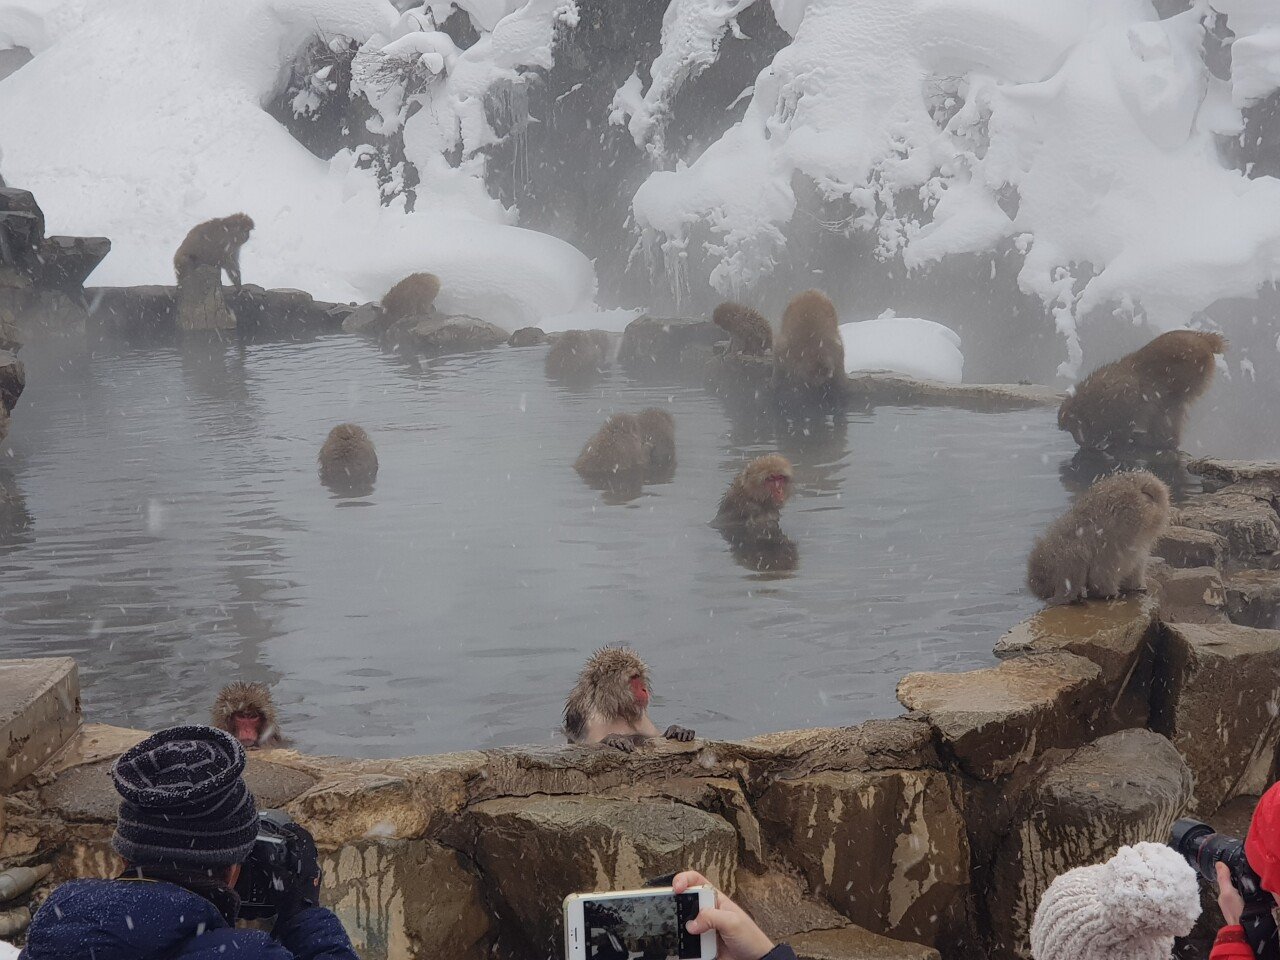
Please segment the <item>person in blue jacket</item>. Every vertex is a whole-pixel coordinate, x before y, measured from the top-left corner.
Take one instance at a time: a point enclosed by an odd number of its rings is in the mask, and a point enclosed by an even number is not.
[[[244,782],[245,753],[239,742],[227,732],[209,727],[185,726],[159,731],[119,757],[110,774],[122,800],[112,844],[127,866],[115,880],[83,879],[63,883],[46,900],[31,921],[22,960],[358,960],[342,924],[332,912],[318,905],[320,872],[315,844],[309,832],[294,823],[287,826],[299,855],[298,875],[271,895],[278,914],[271,933],[235,928],[241,901],[234,888],[258,835],[259,819],[255,801]]]

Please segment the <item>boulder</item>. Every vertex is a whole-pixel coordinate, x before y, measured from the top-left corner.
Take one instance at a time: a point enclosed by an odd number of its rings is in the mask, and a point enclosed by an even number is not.
[[[0,188],[0,214],[19,213],[30,216],[33,220],[35,227],[32,236],[37,243],[44,238],[45,224],[44,214],[30,191],[13,188]]]
[[[756,811],[769,842],[803,874],[813,892],[824,897],[844,916],[873,932],[931,943],[962,924],[968,895],[969,853],[966,829],[950,778],[935,770],[910,771],[824,771],[794,780],[778,780],[770,784],[756,801]]]
[[[80,237],[50,236],[40,244],[38,259],[39,265],[34,277],[36,284],[41,287],[77,292],[81,290],[86,279],[111,250],[111,241],[104,237]]]
[[[1270,569],[1242,570],[1231,575],[1225,582],[1226,604],[1227,613],[1232,622],[1252,627],[1270,629],[1280,627],[1280,570]]]
[[[659,370],[677,372],[681,365],[683,352],[687,346],[700,344],[710,346],[726,338],[724,331],[708,320],[680,318],[658,318],[644,315],[630,322],[624,331],[618,357],[619,364],[633,371]]]
[[[1280,493],[1280,462],[1272,461],[1238,460],[1228,460],[1212,458],[1203,458],[1191,461],[1188,465],[1190,472],[1223,484],[1232,484],[1248,481],[1258,481],[1268,484]]]
[[[85,293],[90,317],[104,328],[119,336],[145,338],[173,331],[176,323],[176,287],[161,285],[141,285],[130,287],[108,287],[86,288]]]
[[[721,396],[750,398],[757,400],[771,397],[773,392],[773,361],[771,356],[749,356],[739,354],[712,356],[706,361],[703,371],[703,378],[708,389]]]
[[[226,301],[221,282],[221,268],[216,265],[199,264],[192,267],[180,278],[177,288],[176,305],[176,326],[179,331],[195,331],[235,329],[237,318]]]
[[[490,322],[463,315],[431,317],[410,317],[396,323],[388,330],[388,336],[397,343],[408,348],[432,354],[460,353],[486,349],[505,344],[509,334]]]
[[[1225,538],[1231,556],[1240,559],[1249,559],[1256,556],[1280,551],[1280,525],[1274,505],[1250,493],[1234,490],[1229,487],[1215,493],[1192,497],[1175,511],[1174,522],[1180,525],[1213,532]]]
[[[1106,736],[1077,750],[1035,779],[1019,798],[1013,828],[1004,839],[995,858],[985,901],[992,935],[988,955],[994,960],[1029,957],[1028,934],[1036,907],[1050,882],[1066,870],[1107,860],[1120,846],[1141,841],[1166,842],[1173,820],[1181,815],[1191,795],[1192,775],[1168,739],[1146,730],[1133,729]]]
[[[1158,539],[1152,554],[1174,567],[1198,567],[1207,566],[1220,567],[1226,557],[1228,546],[1226,538],[1216,532],[1181,526],[1172,526]]]
[[[0,797],[47,761],[75,732],[81,723],[80,690],[76,662],[68,657],[0,661]]]
[[[509,346],[516,347],[533,346],[546,343],[548,339],[547,334],[538,327],[525,327],[514,331],[507,342]]]
[[[823,899],[810,897],[799,880],[774,868],[759,874],[740,868],[737,874],[734,901],[746,911],[769,937],[776,941],[789,941],[798,933],[843,927],[848,924],[848,920]]]
[[[459,853],[430,840],[370,840],[344,846],[322,854],[322,902],[336,912],[362,960],[399,960],[410,957],[487,960],[495,929],[477,874],[468,867]]]
[[[7,289],[0,286],[0,349],[16,353],[22,346],[17,320],[26,310],[30,301],[30,292],[23,290]]]
[[[1148,574],[1149,587],[1159,603],[1160,618],[1166,622],[1195,623],[1228,623],[1224,583],[1217,568],[1211,566],[1176,569],[1159,563]]]
[[[0,350],[0,403],[6,411],[12,411],[16,405],[25,387],[25,368],[14,352],[7,350]]]
[[[1231,624],[1165,624],[1153,685],[1151,728],[1171,738],[1196,778],[1191,812],[1206,818],[1225,802],[1242,793],[1260,793],[1270,780],[1280,729],[1276,721],[1276,704],[1280,702],[1280,631],[1259,629]]]
[[[239,289],[227,291],[225,297],[236,317],[238,327],[247,332],[286,336],[302,333],[323,332],[340,329],[346,312],[331,312],[337,305],[316,300],[306,291],[288,288],[266,289],[256,285],[246,284]]]
[[[792,938],[789,942],[798,960],[939,960],[941,954],[934,948],[880,936],[858,926],[850,925],[845,927],[804,933]]]
[[[1048,747],[1075,746],[1088,738],[1098,716],[1108,704],[1102,668],[1088,659],[1060,650],[1007,659],[996,667],[958,673],[910,673],[900,681],[896,692],[899,700],[908,710],[919,711],[935,729],[945,751],[953,755],[967,774],[987,780],[1007,775]]]
[[[1128,725],[1146,725],[1155,650],[1158,605],[1150,595],[1136,594],[1124,599],[1049,606],[1014,627],[997,641],[993,653],[1003,659],[1029,654],[1062,650],[1089,659],[1101,669],[1106,699],[1117,723]]]
[[[379,304],[370,302],[356,307],[342,322],[343,331],[349,333],[370,336],[382,336],[391,320]]]
[[[731,889],[736,866],[737,839],[732,827],[719,817],[675,802],[630,801],[588,796],[539,796],[485,801],[470,807],[466,814],[476,861],[505,918],[528,939],[528,957],[560,954],[562,898],[573,892],[636,888],[649,879],[687,868],[698,869],[721,889]]]
[[[4,274],[6,285],[21,285],[32,280],[32,273],[38,266],[37,252],[41,243],[42,222],[35,214],[22,211],[0,211],[0,267],[9,268],[10,272]]]

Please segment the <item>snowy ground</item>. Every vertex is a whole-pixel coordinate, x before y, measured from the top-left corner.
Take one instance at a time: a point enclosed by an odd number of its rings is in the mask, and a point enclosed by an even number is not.
[[[961,349],[960,337],[946,326],[926,319],[905,317],[882,317],[873,320],[843,324],[839,327],[845,351],[846,371],[850,374],[861,371],[890,371],[916,378],[952,383],[962,383],[964,358]]]

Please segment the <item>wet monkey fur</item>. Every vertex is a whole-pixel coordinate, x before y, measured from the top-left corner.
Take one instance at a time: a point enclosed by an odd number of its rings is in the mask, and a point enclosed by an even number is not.
[[[545,374],[554,379],[592,379],[610,365],[612,351],[608,334],[602,331],[571,330],[564,332],[552,345],[545,359]]]
[[[211,712],[212,725],[234,735],[246,749],[277,746],[286,742],[278,731],[277,714],[269,689],[262,683],[237,681],[223,687],[216,697]]]
[[[617,414],[610,417],[584,447],[573,467],[583,476],[601,477],[642,472],[653,468],[673,467],[675,461],[674,420],[669,413],[658,408],[648,408],[637,414]]]
[[[1068,603],[1086,599],[1114,598],[1127,591],[1145,589],[1145,567],[1152,547],[1170,521],[1170,495],[1167,486],[1147,470],[1116,473],[1097,481],[1035,541],[1028,560],[1028,586],[1037,597],[1055,603]]]
[[[329,433],[317,457],[321,482],[330,487],[361,487],[373,485],[378,471],[378,458],[372,441],[365,430],[356,424],[345,423],[334,427]]]
[[[1060,406],[1058,420],[1060,429],[1070,432],[1081,448],[1113,453],[1134,449],[1178,450],[1190,405],[1208,389],[1214,374],[1214,355],[1225,351],[1228,342],[1216,333],[1179,330],[1160,335],[1143,347],[1090,373]]]
[[[734,302],[723,302],[714,309],[712,319],[715,324],[730,334],[730,343],[729,352],[753,356],[763,356],[773,347],[773,337],[771,328],[763,316],[750,307]]]
[[[423,272],[411,274],[398,282],[382,297],[381,305],[388,320],[395,321],[412,316],[430,315],[434,308],[434,302],[441,288],[440,280],[434,274]]]
[[[782,536],[779,524],[780,510],[792,494],[793,469],[789,461],[780,455],[772,454],[756,458],[746,465],[735,478],[722,498],[717,515],[712,522],[734,541],[776,539]]]
[[[588,660],[566,702],[564,713],[564,728],[570,743],[587,744],[600,743],[629,753],[649,739],[660,737],[681,742],[691,742],[695,736],[695,732],[672,724],[660,735],[648,714],[651,688],[647,666],[634,651],[625,647],[605,647],[595,652]]]
[[[775,378],[794,388],[824,392],[846,380],[844,350],[835,309],[828,297],[820,291],[811,289],[795,296],[785,310],[779,335],[774,344]]]
[[[174,261],[175,274],[180,283],[188,272],[201,266],[216,266],[225,272],[233,285],[238,289],[241,285],[239,258],[240,248],[247,242],[254,227],[254,221],[246,214],[237,213],[227,217],[208,220],[192,228],[188,233],[175,254]]]

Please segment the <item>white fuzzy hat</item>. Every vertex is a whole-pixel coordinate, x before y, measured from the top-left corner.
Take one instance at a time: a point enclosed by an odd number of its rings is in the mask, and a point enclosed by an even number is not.
[[[1179,854],[1162,844],[1144,842],[1122,848],[1106,863],[1073,869],[1055,878],[1038,905],[1029,936],[1034,960],[1169,960],[1174,937],[1188,935],[1201,911],[1197,874]]]

